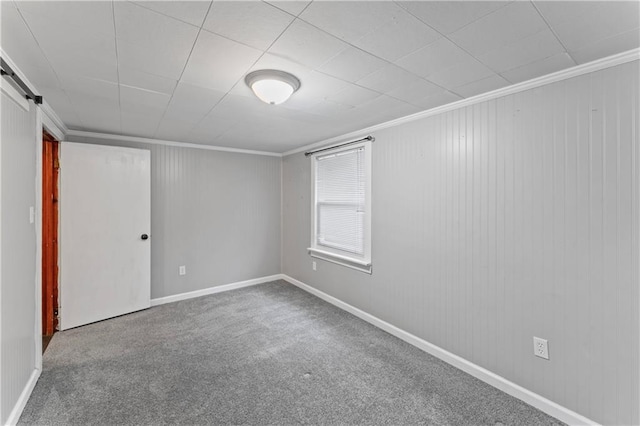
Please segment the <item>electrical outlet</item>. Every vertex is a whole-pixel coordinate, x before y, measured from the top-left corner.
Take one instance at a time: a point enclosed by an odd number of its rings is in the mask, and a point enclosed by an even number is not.
[[[186,266],[179,266],[179,275],[186,275]]]
[[[316,261],[312,261],[312,268],[315,272],[317,270],[317,266]]]
[[[549,360],[548,343],[548,341],[544,339],[536,337],[533,338],[534,344],[534,355],[539,357],[545,359]]]

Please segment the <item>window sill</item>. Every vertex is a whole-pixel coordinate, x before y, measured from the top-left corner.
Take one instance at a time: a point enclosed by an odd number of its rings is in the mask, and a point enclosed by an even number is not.
[[[372,265],[370,261],[364,261],[357,259],[355,259],[325,251],[313,248],[307,248],[308,251],[311,257],[317,258],[343,266],[359,271],[367,273],[372,275]]]

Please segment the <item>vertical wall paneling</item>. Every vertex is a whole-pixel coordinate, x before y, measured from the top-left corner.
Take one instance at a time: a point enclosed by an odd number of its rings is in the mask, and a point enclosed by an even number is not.
[[[318,260],[318,271],[312,271],[306,249],[309,243],[309,163],[301,153],[283,157],[283,273],[293,277],[468,360],[580,414],[603,424],[639,424],[640,351],[639,226],[640,217],[638,60],[377,131],[373,155],[373,275],[363,274]],[[550,361],[533,356],[533,336],[549,339]]]
[[[281,261],[280,239],[281,209],[281,159],[277,157],[178,147],[137,142],[90,139],[85,137],[70,137],[72,141],[150,149],[151,156],[151,299],[159,298],[280,273]],[[179,276],[178,267],[185,264],[187,275]]]
[[[36,205],[36,178],[37,114],[35,104],[29,103],[27,112],[3,92],[0,97],[2,104],[1,142],[0,193],[2,241],[1,256],[1,272],[2,294],[0,310],[1,341],[0,366],[0,423],[4,424],[18,402],[21,394],[27,386],[36,366],[35,320],[36,316],[36,272],[37,256],[35,223],[29,221],[29,208]]]

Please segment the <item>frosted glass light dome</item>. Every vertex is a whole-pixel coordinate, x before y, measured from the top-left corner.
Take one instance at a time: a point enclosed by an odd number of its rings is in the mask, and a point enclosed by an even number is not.
[[[257,97],[264,102],[273,105],[281,104],[287,100],[300,86],[300,81],[294,76],[285,72],[277,70],[260,70],[249,73],[245,78],[245,82],[252,90]]]

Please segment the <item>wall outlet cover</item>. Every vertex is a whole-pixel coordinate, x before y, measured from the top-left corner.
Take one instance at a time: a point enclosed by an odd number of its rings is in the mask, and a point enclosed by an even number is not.
[[[186,275],[186,266],[179,266],[179,275]]]
[[[539,357],[545,359],[549,360],[548,344],[548,340],[536,337],[535,337],[533,338],[534,344],[534,355]]]

